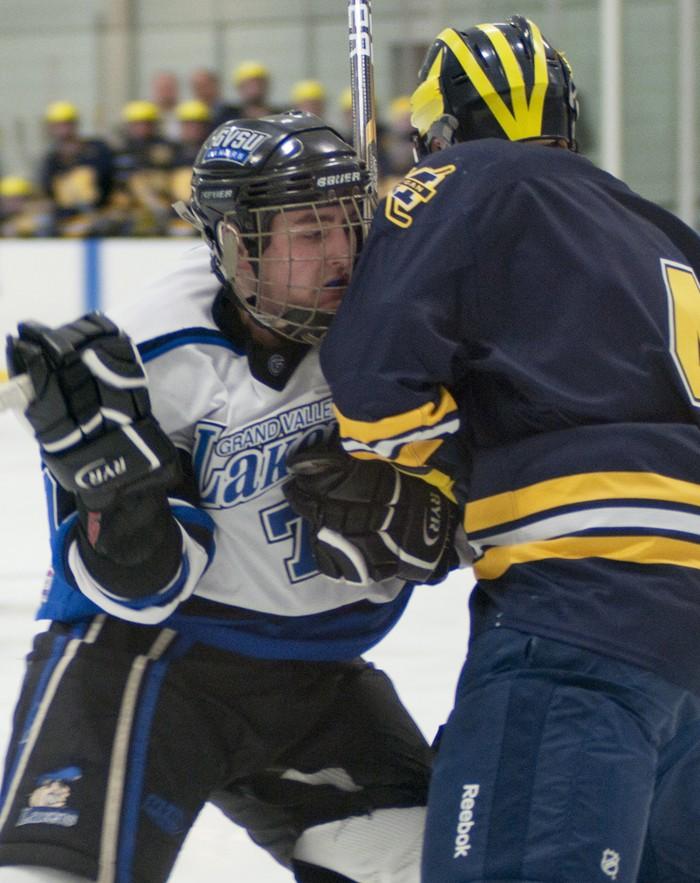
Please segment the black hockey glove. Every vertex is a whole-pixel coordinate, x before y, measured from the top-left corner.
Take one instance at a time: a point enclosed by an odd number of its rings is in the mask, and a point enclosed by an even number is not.
[[[458,508],[436,489],[420,479],[401,472],[387,462],[363,461],[351,457],[339,448],[315,447],[291,455],[286,462],[291,478],[284,486],[285,495],[295,511],[311,523],[313,535],[312,544],[319,570],[331,578],[358,585],[393,577],[416,582],[438,582],[457,562],[452,547]]]
[[[110,320],[98,313],[91,313],[76,321],[53,329],[36,322],[21,323],[18,327],[19,337],[7,339],[7,360],[11,374],[28,373],[34,386],[35,398],[25,412],[41,448],[42,458],[61,486],[77,495],[88,510],[102,510],[111,506],[121,491],[168,486],[177,475],[177,455],[173,445],[152,415],[143,367],[133,344]]]

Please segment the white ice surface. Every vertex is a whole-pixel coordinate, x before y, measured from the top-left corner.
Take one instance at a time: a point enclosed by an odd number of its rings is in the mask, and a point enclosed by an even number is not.
[[[11,716],[32,634],[41,626],[32,619],[48,562],[48,544],[37,452],[32,438],[13,415],[0,412],[0,746],[4,749],[9,737]],[[472,573],[463,570],[439,586],[417,588],[406,615],[390,635],[367,656],[392,676],[404,702],[430,740],[449,710],[466,643],[467,621],[466,604]],[[198,881],[226,881],[230,883],[289,883],[292,876],[249,840],[245,832],[228,822],[215,808],[206,806],[186,841],[171,878],[172,883],[194,883]]]

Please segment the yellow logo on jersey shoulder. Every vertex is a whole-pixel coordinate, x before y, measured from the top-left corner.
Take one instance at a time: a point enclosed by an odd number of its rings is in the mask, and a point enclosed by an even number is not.
[[[402,228],[409,228],[413,222],[411,213],[422,204],[429,202],[436,194],[438,186],[451,174],[457,169],[453,163],[439,168],[421,167],[410,170],[400,183],[395,186],[388,195],[385,204],[385,216],[392,223]]]

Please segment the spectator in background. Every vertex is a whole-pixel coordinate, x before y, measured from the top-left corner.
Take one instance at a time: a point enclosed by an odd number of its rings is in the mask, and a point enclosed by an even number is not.
[[[279,112],[269,104],[268,96],[270,85],[270,77],[268,67],[257,61],[249,60],[241,63],[233,72],[233,80],[239,99],[239,117],[244,118],[258,118]],[[217,124],[225,120],[217,120]]]
[[[312,79],[307,79],[296,82],[292,89],[291,96],[291,106],[296,110],[311,113],[320,118],[324,119],[326,115],[326,89],[320,81]]]
[[[15,176],[8,176],[0,179],[0,236],[19,238],[51,235],[51,206],[48,200],[40,197],[32,183],[23,177]]]
[[[413,135],[416,131],[411,122],[411,111],[410,96],[402,95],[393,99],[389,104],[388,125],[381,130],[381,140],[379,146],[381,179],[379,183],[379,194],[381,199],[415,164],[413,149]]]
[[[352,93],[349,86],[341,92],[338,101],[338,105],[341,115],[341,123],[337,130],[348,143],[354,143],[352,103]],[[382,180],[390,174],[383,146],[387,127],[377,118],[376,126],[378,157],[377,155],[379,184],[381,186]]]
[[[204,68],[197,68],[192,73],[190,79],[190,84],[192,95],[197,99],[205,103],[211,108],[215,108],[220,99],[220,80],[218,76],[214,71]]]
[[[341,116],[341,124],[339,127],[339,132],[348,143],[353,143],[353,136],[352,95],[351,88],[347,87],[341,93],[338,99],[338,106]]]
[[[203,142],[211,131],[211,110],[204,102],[194,99],[182,103],[177,106],[175,113],[179,127],[178,135],[175,146],[174,168],[187,167],[188,173],[186,181],[186,187],[177,198],[190,199],[190,185],[193,163]]]
[[[170,194],[172,202],[183,201],[188,203],[191,193],[192,167],[201,146],[211,130],[211,110],[204,102],[195,99],[179,104],[175,111],[180,127],[171,177]],[[193,227],[173,212],[168,227],[168,235],[188,236],[197,235]]]
[[[227,103],[222,99],[220,79],[217,73],[207,68],[197,68],[192,73],[190,79],[190,86],[193,98],[202,102],[209,107],[211,114],[211,125],[212,129],[228,119],[240,117],[240,109],[235,105]]]
[[[175,111],[178,104],[179,94],[179,83],[176,75],[170,71],[157,71],[153,76],[151,82],[151,93],[153,102],[158,108],[160,119],[160,133],[170,140],[178,140],[180,127]]]
[[[55,101],[46,108],[44,119],[51,146],[40,163],[39,182],[44,192],[53,202],[50,228],[53,235],[64,236],[84,236],[97,235],[102,231],[103,209],[109,200],[113,185],[113,155],[108,145],[100,139],[81,137],[79,130],[80,117],[76,106],[66,101]]]
[[[118,227],[118,232],[124,235],[162,235],[166,230],[170,215],[170,177],[175,158],[176,145],[159,134],[159,110],[153,102],[138,100],[127,103],[122,110],[123,131],[121,141],[115,152],[115,197],[113,201],[113,218]]]

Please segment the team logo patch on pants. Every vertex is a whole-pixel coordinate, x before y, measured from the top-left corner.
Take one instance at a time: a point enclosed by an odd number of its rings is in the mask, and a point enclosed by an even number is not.
[[[42,824],[55,825],[63,827],[73,827],[78,822],[79,812],[67,806],[72,792],[71,784],[82,777],[82,769],[72,766],[42,774],[36,781],[36,787],[29,795],[28,806],[21,810],[16,827],[31,824]]]

